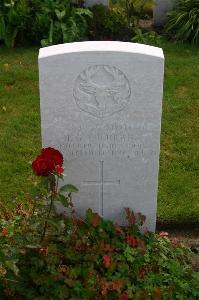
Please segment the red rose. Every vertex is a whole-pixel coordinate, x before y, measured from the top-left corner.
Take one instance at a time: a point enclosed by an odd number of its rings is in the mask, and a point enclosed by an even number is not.
[[[126,239],[127,242],[130,246],[135,247],[137,246],[137,239],[131,236],[127,236]]]
[[[37,176],[47,176],[54,171],[55,167],[55,166],[52,160],[41,155],[40,155],[36,157],[36,158],[32,163],[32,168],[34,172]]]
[[[64,170],[62,167],[63,163],[63,155],[57,150],[50,147],[46,148],[43,148],[40,155],[36,157],[36,158],[32,163],[32,168],[34,172],[37,176],[47,176],[51,173],[56,172],[60,174],[62,174]]]
[[[8,232],[7,231],[7,230],[4,226],[2,229],[1,235],[2,233],[2,237],[6,237]]]
[[[128,291],[123,291],[122,294],[121,294],[119,299],[122,300],[128,300],[129,298],[129,296]]]
[[[57,172],[59,175],[63,174],[64,170],[64,168],[58,165],[55,167],[56,174]]]
[[[62,166],[63,164],[63,155],[57,150],[53,148],[49,147],[47,148],[43,148],[41,152],[41,155],[46,157],[47,158],[51,159],[54,163],[55,166],[60,165],[58,166]]]
[[[145,273],[145,269],[143,268],[141,268],[139,272],[139,277],[142,279],[144,279]]]
[[[104,255],[103,258],[103,263],[105,268],[109,268],[111,264],[111,257],[108,255]]]
[[[92,220],[91,221],[91,222],[93,226],[93,227],[97,227],[98,226],[100,222],[100,218],[98,214],[96,212],[93,216]]]

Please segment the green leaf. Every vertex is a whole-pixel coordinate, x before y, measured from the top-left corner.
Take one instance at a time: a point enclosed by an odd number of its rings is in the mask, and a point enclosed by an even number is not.
[[[54,220],[48,219],[48,223],[54,226],[57,230],[58,231],[60,231],[60,225],[53,221]]]
[[[16,261],[5,261],[5,264],[7,267],[8,268],[12,271],[13,271],[16,276],[18,276],[19,272],[19,270],[16,264],[18,262]]]
[[[73,193],[75,193],[79,191],[76,187],[70,184],[69,184],[62,186],[60,189],[60,193],[66,193],[64,192],[69,193],[75,192]]]
[[[6,30],[4,18],[2,16],[0,19],[0,40],[4,39],[5,38],[5,34]]]
[[[61,12],[57,9],[55,9],[55,12],[57,17],[60,22],[61,19]]]
[[[58,19],[60,22],[62,20],[66,13],[66,11],[65,10],[61,11],[60,11],[56,9],[55,8],[55,12]]]
[[[128,262],[132,263],[136,260],[137,254],[137,253],[136,249],[133,248],[128,245],[127,245],[124,250],[124,256]]]
[[[75,13],[76,15],[80,15],[87,16],[91,18],[93,17],[93,12],[92,14],[91,10],[83,8],[77,8],[79,9],[75,9]]]
[[[94,214],[92,210],[93,209],[88,208],[90,209],[87,209],[86,214],[86,221],[90,224],[92,221]]]
[[[18,28],[14,28],[10,25],[9,24],[6,28],[5,37],[5,43],[6,47],[11,48],[15,47],[14,46],[16,37],[18,32]]]
[[[63,204],[61,205],[64,205],[64,207],[68,207],[68,201],[66,197],[64,195],[60,194],[59,193],[58,200],[59,201]]]
[[[60,14],[61,18],[61,19],[65,16],[66,12],[64,9]]]
[[[49,33],[49,40],[48,38],[50,45],[53,44],[53,33],[54,27],[53,20],[51,20],[50,28]]]
[[[25,247],[29,249],[38,249],[42,246],[38,245],[33,245],[27,244]]]
[[[42,39],[41,41],[41,45],[42,47],[46,47],[49,46],[49,40],[47,39]]]

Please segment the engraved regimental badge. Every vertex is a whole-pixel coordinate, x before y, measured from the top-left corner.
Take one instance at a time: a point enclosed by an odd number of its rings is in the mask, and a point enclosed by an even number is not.
[[[73,94],[77,105],[81,110],[94,116],[100,118],[107,117],[120,111],[124,109],[127,105],[130,100],[131,92],[129,81],[122,71],[117,68],[113,66],[107,65],[95,65],[89,67],[79,74],[75,82],[74,87]]]

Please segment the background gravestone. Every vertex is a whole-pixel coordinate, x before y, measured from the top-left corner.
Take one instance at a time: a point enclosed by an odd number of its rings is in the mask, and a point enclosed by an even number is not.
[[[154,22],[155,26],[160,26],[164,25],[167,19],[167,13],[168,13],[176,6],[179,1],[180,0],[155,0],[154,11]]]
[[[122,208],[129,207],[136,212],[141,212],[147,216],[147,227],[151,230],[155,230],[160,137],[161,111],[162,105],[163,69],[164,59],[162,49],[139,44],[116,42],[82,42],[53,46],[40,49],[39,62],[41,109],[42,143],[43,147],[53,146],[63,152],[65,161],[66,182],[76,185],[80,191],[73,199],[78,212],[82,217],[88,207],[98,212],[106,218],[110,218],[122,224],[123,218]]]
[[[106,6],[108,6],[109,2],[109,0],[85,0],[85,5],[86,7],[90,7],[97,4],[102,4]]]

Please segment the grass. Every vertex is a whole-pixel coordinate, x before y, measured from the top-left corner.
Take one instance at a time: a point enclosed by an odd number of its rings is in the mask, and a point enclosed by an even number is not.
[[[166,58],[163,110],[161,142],[160,170],[159,185],[158,210],[158,218],[162,220],[199,220],[199,211],[198,194],[197,169],[199,165],[197,154],[197,137],[199,133],[197,129],[199,97],[199,90],[198,85],[199,75],[199,49],[188,45],[171,44],[167,42],[163,46]]]
[[[169,42],[164,42],[163,47],[166,60],[162,125],[160,167],[158,207],[158,220],[188,221],[199,220],[199,205],[197,197],[198,190],[197,171],[198,164],[197,159],[197,123],[199,96],[198,82],[199,78],[199,48],[188,45],[173,44]],[[39,100],[37,59],[38,48],[22,48],[10,50],[1,47],[0,52],[0,201],[5,205],[12,206],[16,203],[28,200],[30,190],[36,180],[31,171],[30,162],[41,148],[40,129]]]
[[[38,75],[37,64],[37,59],[38,49],[21,49],[13,50],[1,49],[0,52],[0,150],[0,190],[0,197],[1,203],[5,203],[12,206],[15,202],[24,200],[31,187],[34,180],[29,163],[34,157],[40,148],[40,130],[39,107]]]

